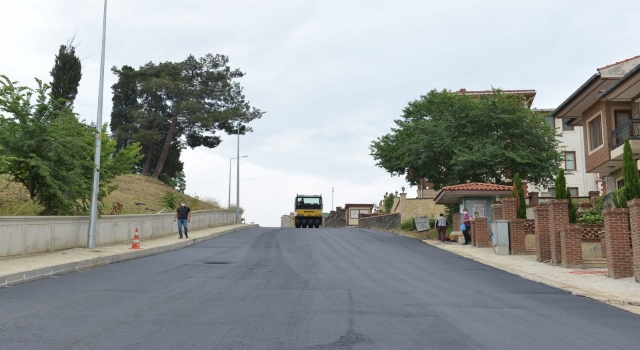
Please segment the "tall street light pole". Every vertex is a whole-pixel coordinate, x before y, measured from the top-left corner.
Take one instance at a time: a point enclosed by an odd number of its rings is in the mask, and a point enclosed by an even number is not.
[[[235,159],[239,159],[236,157],[232,157],[234,158],[230,158],[230,165],[229,182],[229,189],[228,204],[228,208],[230,208],[231,189],[231,180],[232,164],[232,160]],[[249,156],[247,155],[243,156],[239,158],[244,158]]]
[[[240,121],[238,121],[237,143],[237,159],[238,157],[237,166],[237,190],[236,197],[237,195],[236,202],[236,223],[238,223],[239,224],[241,220],[240,216],[240,212],[239,191],[239,164],[240,164],[239,160],[240,156],[239,155],[240,129]]]
[[[107,0],[105,0],[104,3],[103,19],[102,42],[99,89],[98,104],[96,127],[96,141],[94,157],[95,166],[93,170],[93,176],[91,200],[89,224],[87,243],[87,248],[92,249],[96,247],[97,206],[99,187],[100,167],[102,128],[103,93],[104,77],[105,53],[106,25]]]

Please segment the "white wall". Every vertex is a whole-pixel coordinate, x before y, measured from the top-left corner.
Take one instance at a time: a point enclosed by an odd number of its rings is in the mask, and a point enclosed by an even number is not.
[[[88,217],[64,216],[37,216],[33,217],[0,217],[0,258],[6,257],[48,252],[79,247],[86,247],[89,222]],[[97,245],[107,245],[132,241],[136,227],[141,239],[170,235],[177,233],[177,225],[173,221],[174,213],[166,214],[118,215],[106,215],[98,219],[96,238]],[[194,211],[189,226],[190,230],[233,224],[236,220],[235,211],[216,210],[214,211]]]
[[[567,187],[578,187],[578,196],[584,197],[588,196],[588,191],[599,191],[598,185],[596,182],[598,175],[594,173],[587,173],[586,170],[583,135],[583,126],[575,126],[573,130],[562,130],[562,119],[554,119],[557,132],[563,134],[559,138],[560,146],[564,147],[564,151],[572,151],[576,153],[576,170],[565,172]],[[541,197],[548,192],[548,188],[536,188],[529,183],[528,190],[539,192]]]

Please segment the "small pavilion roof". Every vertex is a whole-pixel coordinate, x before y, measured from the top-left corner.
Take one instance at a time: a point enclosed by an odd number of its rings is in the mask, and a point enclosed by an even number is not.
[[[459,203],[462,197],[490,197],[500,195],[506,195],[511,194],[512,186],[492,184],[474,182],[472,183],[468,183],[444,187],[436,195],[433,201],[437,204],[455,204]]]

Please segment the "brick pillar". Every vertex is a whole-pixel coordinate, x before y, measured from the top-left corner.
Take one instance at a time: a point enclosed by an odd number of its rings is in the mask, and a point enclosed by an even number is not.
[[[529,195],[529,205],[533,207],[538,206],[539,204],[539,193],[537,192],[530,192]]]
[[[634,274],[636,282],[640,282],[640,199],[634,199],[627,203],[629,210],[631,229],[632,248],[633,264],[634,270]]]
[[[469,233],[471,240],[471,244],[472,246],[476,246],[475,232],[476,230],[477,223],[474,218],[474,220],[471,221],[471,227]]]
[[[460,227],[460,213],[454,213],[452,214],[453,224],[453,231],[459,231]]]
[[[475,246],[481,248],[490,247],[488,232],[489,232],[488,227],[488,218],[484,217],[477,217],[472,222],[472,227],[474,232],[473,237],[473,241]]]
[[[502,200],[502,219],[505,220],[515,220],[517,217],[517,198],[506,198]]]
[[[516,219],[510,221],[510,247],[512,255],[522,255],[526,254],[525,240],[526,234],[524,226],[525,226],[526,219]]]
[[[589,198],[589,202],[593,204],[595,207],[595,200],[599,197],[600,193],[599,191],[589,191],[588,194]]]
[[[615,279],[625,278],[633,276],[633,263],[631,254],[630,239],[630,233],[628,229],[628,215],[629,209],[625,208],[616,208],[612,209],[607,209],[603,210],[605,234],[608,276]]]
[[[535,232],[535,240],[537,261],[542,262],[551,260],[550,245],[550,236],[549,231],[550,227],[549,206],[545,204],[544,205],[540,205],[534,208]]]
[[[583,267],[582,250],[582,237],[581,228],[575,225],[568,225],[559,230],[561,249],[561,259],[563,267]]]
[[[549,200],[549,207],[550,229],[550,240],[551,262],[554,265],[559,265],[561,262],[561,247],[559,230],[569,225],[568,200]]]
[[[502,205],[500,204],[493,204],[492,206],[491,204],[492,214],[492,221],[501,220],[502,220]]]
[[[580,210],[584,210],[592,208],[592,203],[590,202],[581,202],[583,203],[579,203],[579,208]]]

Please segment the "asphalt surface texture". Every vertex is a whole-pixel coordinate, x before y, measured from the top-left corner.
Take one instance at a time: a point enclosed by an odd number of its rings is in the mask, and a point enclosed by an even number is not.
[[[638,349],[640,345],[640,317],[622,310],[518,277],[433,247],[415,239],[372,230],[336,229],[257,228],[237,232],[171,252],[128,261],[0,289],[0,349],[403,349]]]

